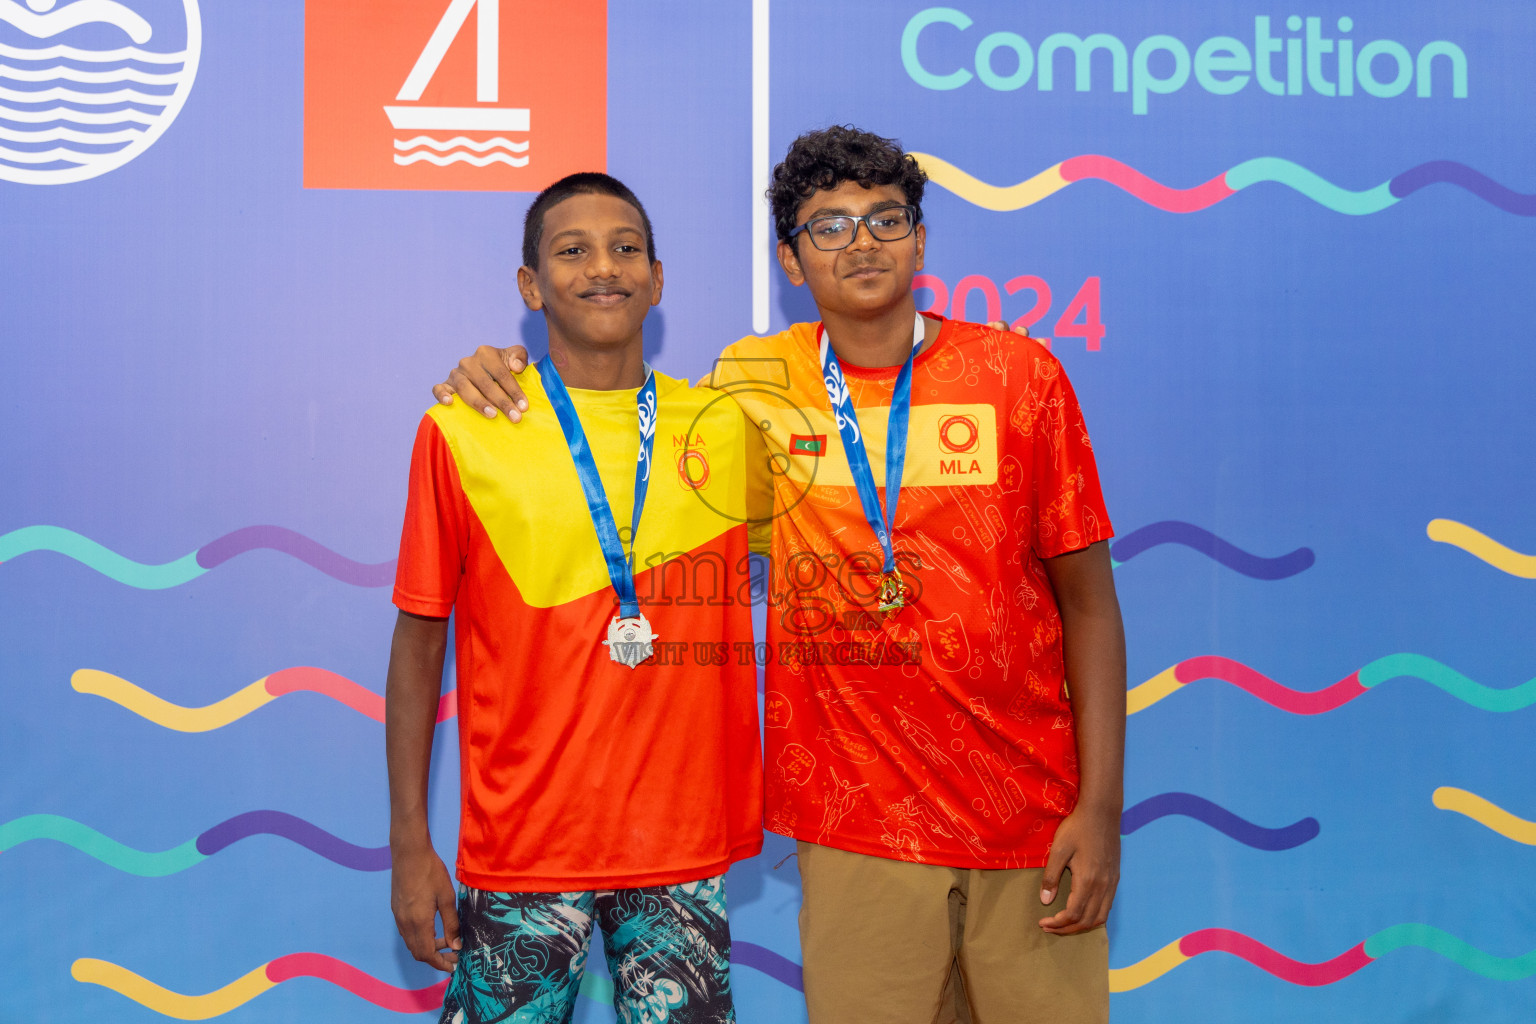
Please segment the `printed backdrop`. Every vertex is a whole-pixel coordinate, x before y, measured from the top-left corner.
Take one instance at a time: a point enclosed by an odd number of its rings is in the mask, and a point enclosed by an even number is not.
[[[814,315],[768,262],[765,170],[800,130],[845,121],[901,138],[932,174],[923,307],[1031,323],[1072,374],[1100,457],[1131,655],[1123,882],[1109,928],[1117,1022],[1516,1021],[1536,1002],[1536,799],[1533,466],[1536,11],[1519,0],[1456,4],[1324,0],[1300,11],[1248,3],[798,0],[538,3],[532,0],[0,0],[0,681],[0,1021],[391,1021],[433,1002],[439,977],[407,956],[390,918],[381,696],[393,610],[388,600],[411,438],[431,384],[477,343],[544,345],[512,286],[528,192],[572,168],[607,167],[648,202],[667,274],[666,298],[647,325],[648,355],[665,372],[697,377],[726,342]],[[791,843],[770,835],[765,852],[729,875],[742,1021],[801,1021]],[[456,775],[451,719],[441,725],[433,781],[436,843],[452,853]],[[597,959],[577,1019],[613,1020]]]

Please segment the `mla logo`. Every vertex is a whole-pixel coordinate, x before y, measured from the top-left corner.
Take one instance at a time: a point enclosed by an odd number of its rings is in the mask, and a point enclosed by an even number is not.
[[[707,457],[703,450],[696,448],[684,448],[677,455],[677,469],[680,485],[687,490],[697,490],[706,486],[710,476],[710,469]]]
[[[606,169],[606,0],[564,0],[557,4],[526,0],[307,0],[306,9],[304,185],[313,188],[537,191],[570,172]]]
[[[121,167],[148,149],[172,123],[184,105],[196,77],[201,45],[200,13],[196,0],[75,0],[63,3],[53,0],[0,0],[0,179],[24,184],[55,185],[87,180]]]
[[[941,450],[947,453],[968,454],[976,452],[980,446],[980,432],[978,419],[974,416],[962,414],[942,416],[939,425],[939,441]]]
[[[686,490],[696,491],[707,486],[710,476],[710,469],[705,442],[700,432],[690,430],[680,434],[673,433],[672,438],[679,485]]]

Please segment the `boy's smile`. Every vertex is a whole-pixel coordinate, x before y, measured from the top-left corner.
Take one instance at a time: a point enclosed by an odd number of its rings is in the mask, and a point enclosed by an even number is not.
[[[578,293],[579,297],[587,300],[599,306],[610,307],[619,304],[632,295],[632,291],[619,285],[598,285]]]

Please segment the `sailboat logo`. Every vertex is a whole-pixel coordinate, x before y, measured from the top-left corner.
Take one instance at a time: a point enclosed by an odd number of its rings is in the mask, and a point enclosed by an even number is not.
[[[131,6],[114,0],[0,0],[0,180],[29,184],[62,184],[95,178],[128,163],[155,142],[180,112],[195,80],[201,44],[200,15],[196,0],[137,0]]]
[[[606,159],[607,71],[607,0],[403,0],[305,0],[304,183],[309,188],[357,188],[536,191],[572,171],[605,169]]]
[[[473,139],[458,132],[527,134],[530,130],[531,111],[525,107],[490,106],[450,107],[416,105],[439,67],[446,52],[466,22],[471,9],[477,11],[476,40],[476,101],[480,104],[497,104],[499,97],[499,42],[500,0],[452,0],[396,97],[398,104],[383,108],[397,133],[434,132],[394,139],[394,163],[404,166],[424,160],[441,167],[459,161],[483,168],[497,162],[521,168],[529,164],[529,141],[514,141],[500,134]]]

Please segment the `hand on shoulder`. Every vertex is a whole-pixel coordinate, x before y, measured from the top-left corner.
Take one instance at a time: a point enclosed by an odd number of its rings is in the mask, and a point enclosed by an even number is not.
[[[527,400],[515,377],[528,367],[528,352],[522,345],[514,345],[503,349],[481,344],[472,355],[462,358],[446,379],[432,388],[434,396],[441,404],[452,405],[456,396],[488,418],[495,418],[498,409],[513,422],[518,422],[528,407]]]

